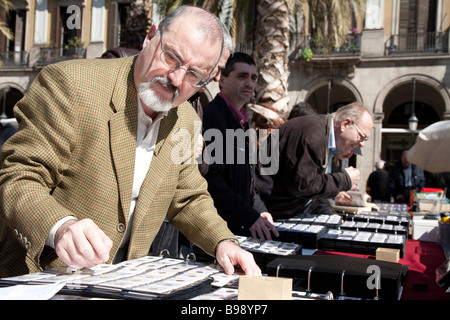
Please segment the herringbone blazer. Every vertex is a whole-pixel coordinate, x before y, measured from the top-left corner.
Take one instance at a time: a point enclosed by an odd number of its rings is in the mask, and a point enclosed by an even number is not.
[[[128,220],[133,180],[137,129],[137,94],[133,80],[133,69],[135,57],[107,60],[100,59],[64,62],[48,66],[41,71],[25,96],[15,107],[15,116],[19,125],[19,131],[4,145],[0,160],[0,277],[35,272],[62,264],[52,249],[44,245],[51,228],[62,218],[70,215],[80,219],[91,218],[114,242],[109,261],[115,256],[124,235],[125,227],[132,230],[128,251],[128,260],[148,254],[151,244],[165,217],[191,240],[210,254],[214,254],[215,247],[220,240],[234,237],[219,216],[207,191],[207,186],[190,154],[186,153],[183,164],[172,160],[174,150],[181,150],[177,133],[182,131],[190,133],[190,149],[194,143],[194,122],[199,120],[193,108],[187,103],[172,109],[162,121],[151,166],[145,177],[136,206],[133,224],[129,227]]]

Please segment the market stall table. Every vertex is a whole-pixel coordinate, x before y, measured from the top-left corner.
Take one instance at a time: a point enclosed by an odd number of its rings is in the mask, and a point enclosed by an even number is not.
[[[432,242],[417,241],[410,238],[406,243],[405,256],[398,261],[401,264],[409,266],[408,272],[403,283],[403,291],[400,300],[450,300],[450,293],[446,293],[447,288],[436,285],[436,270],[446,259],[442,246],[436,243]],[[350,253],[336,252],[318,250],[313,254],[318,255],[342,255],[365,258],[371,259],[375,259],[375,256]]]

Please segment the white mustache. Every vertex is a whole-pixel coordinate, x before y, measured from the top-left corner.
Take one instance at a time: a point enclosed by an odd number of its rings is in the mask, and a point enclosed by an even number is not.
[[[150,86],[155,83],[158,82],[173,94],[172,104],[178,98],[179,94],[179,88],[173,85],[170,79],[169,79],[165,77],[158,76],[149,81],[150,82],[145,82],[140,84],[140,89],[143,91],[147,89],[150,89]]]

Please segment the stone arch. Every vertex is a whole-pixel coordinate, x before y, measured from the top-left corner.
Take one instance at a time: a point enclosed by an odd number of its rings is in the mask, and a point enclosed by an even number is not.
[[[359,90],[355,87],[353,83],[347,79],[343,78],[336,78],[332,80],[332,81],[335,92],[331,95],[330,104],[333,105],[333,101],[339,101],[339,87],[341,87],[341,90],[344,89],[351,95],[351,99],[347,96],[347,100],[353,100],[348,102],[358,101],[364,104],[363,98]],[[310,82],[309,82],[297,97],[295,103],[298,103],[302,101],[308,101],[311,97],[313,95],[319,91],[324,90],[328,91],[328,87],[330,79],[326,77],[322,77]]]
[[[429,76],[425,75],[413,74],[402,76],[388,83],[378,94],[374,104],[374,113],[379,114],[384,114],[383,106],[384,108],[384,103],[389,94],[398,88],[402,86],[412,82],[413,78],[415,78],[417,83],[421,83],[426,85],[435,90],[439,96],[443,99],[445,106],[444,114],[450,114],[450,97],[447,89],[443,83]]]
[[[13,112],[12,110],[15,105],[24,95],[26,91],[23,87],[13,82],[8,82],[0,84],[0,109],[3,117],[6,113],[6,118],[13,118]],[[5,93],[6,95],[6,102],[5,99]]]

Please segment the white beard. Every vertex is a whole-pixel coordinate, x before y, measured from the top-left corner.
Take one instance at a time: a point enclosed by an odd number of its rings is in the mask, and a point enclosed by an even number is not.
[[[156,77],[149,82],[139,83],[139,89],[138,94],[145,106],[150,108],[156,112],[168,112],[172,108],[174,101],[178,98],[179,94],[179,90],[171,84],[170,80],[166,78],[162,77]],[[167,100],[163,100],[151,89],[151,85],[157,82],[159,82],[167,88],[172,91],[174,96],[172,101]]]

